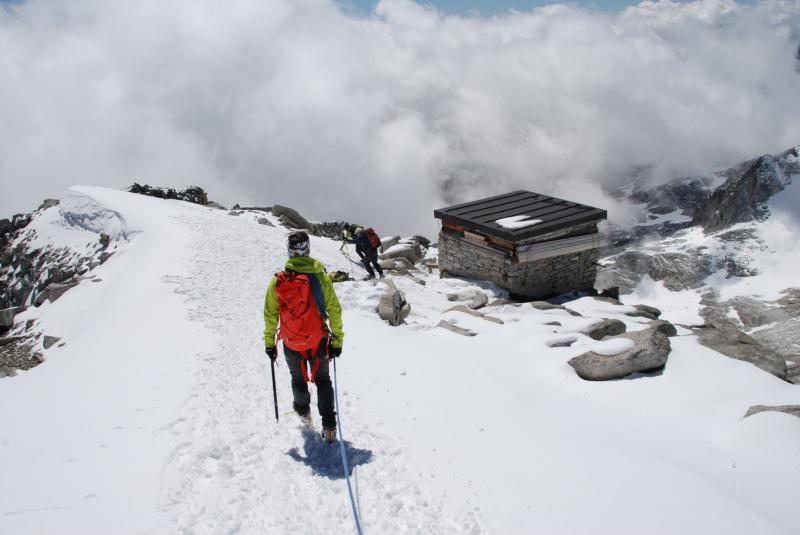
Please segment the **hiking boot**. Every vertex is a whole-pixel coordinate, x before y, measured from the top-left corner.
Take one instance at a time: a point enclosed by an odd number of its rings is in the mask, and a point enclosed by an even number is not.
[[[313,420],[311,416],[310,411],[308,414],[302,415],[298,415],[301,421],[301,422],[305,428],[310,430],[313,429]]]
[[[336,426],[331,428],[323,428],[321,434],[322,439],[328,443],[334,442],[336,439],[336,433],[337,435]]]

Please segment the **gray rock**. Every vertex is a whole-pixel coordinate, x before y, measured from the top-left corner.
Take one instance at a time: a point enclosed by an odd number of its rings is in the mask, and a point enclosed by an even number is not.
[[[548,322],[544,323],[544,325],[551,326],[557,326],[559,327],[563,325],[560,322],[556,321],[550,321],[552,322]]]
[[[616,319],[603,319],[603,320],[582,331],[582,333],[591,338],[599,341],[608,336],[615,336],[626,332],[626,326],[624,322]]]
[[[657,319],[661,316],[661,311],[657,308],[650,306],[641,304],[632,305],[639,311],[643,312],[653,317],[653,319]]]
[[[422,259],[424,255],[421,246],[416,243],[411,244],[399,244],[390,251],[388,250],[380,255],[379,258],[384,260],[398,258],[404,258],[413,264]]]
[[[605,302],[614,305],[622,305],[622,303],[616,298],[605,296],[598,295],[596,296],[592,296],[592,298],[598,301]]]
[[[399,258],[382,259],[378,261],[379,265],[384,269],[390,270],[403,271],[414,269],[414,265],[407,259],[402,257],[397,257]]]
[[[13,307],[1,310],[0,311],[0,328],[11,328],[14,324],[14,317],[18,314],[26,310],[28,308],[24,306],[17,307]]]
[[[581,314],[563,305],[554,304],[544,301],[533,301],[529,304],[534,308],[541,310],[564,310],[573,316],[581,316]]]
[[[258,224],[273,227],[275,226],[266,218],[260,218],[257,220]]]
[[[744,417],[746,418],[758,413],[772,411],[777,412],[781,412],[795,416],[800,418],[800,405],[767,406],[765,405],[756,405],[749,408]]]
[[[66,293],[70,289],[75,287],[79,284],[75,282],[76,283],[52,283],[48,285],[46,289],[50,302],[54,302]]]
[[[380,317],[391,325],[395,326],[400,325],[410,312],[410,305],[406,302],[404,293],[396,288],[391,281],[386,281],[388,288],[387,292],[381,296],[378,306],[378,313]]]
[[[279,205],[274,205],[272,208],[272,213],[276,216],[288,227],[296,229],[306,230],[313,233],[314,226],[294,209]]]
[[[400,236],[389,236],[391,237],[381,238],[381,253],[393,246],[400,242]]]
[[[43,338],[43,345],[44,349],[48,349],[62,339],[59,337],[45,335]]]
[[[465,305],[455,305],[444,312],[448,312],[455,311],[460,312],[476,317],[483,319],[487,321],[499,324],[505,324],[500,318],[482,313],[472,309]]]
[[[659,330],[663,333],[668,337],[672,337],[677,336],[677,330],[673,324],[665,320],[654,320],[650,321],[648,325],[652,328]]]
[[[586,380],[604,380],[619,379],[635,373],[656,371],[664,367],[671,349],[668,337],[658,329],[644,329],[646,330],[626,333],[623,337],[632,339],[635,344],[633,348],[620,354],[609,356],[588,352],[570,360],[569,364],[574,368],[579,376]],[[613,338],[619,338],[623,336],[617,336]]]
[[[475,336],[479,333],[457,326],[445,320],[441,320],[437,325],[437,327],[443,328],[452,332],[465,336]]]

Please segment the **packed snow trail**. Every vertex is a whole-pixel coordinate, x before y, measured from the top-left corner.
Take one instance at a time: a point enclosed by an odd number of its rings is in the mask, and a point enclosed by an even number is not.
[[[198,243],[194,250],[195,273],[172,281],[192,305],[192,317],[217,335],[218,344],[204,351],[197,381],[180,420],[175,422],[173,430],[185,439],[166,466],[166,481],[171,489],[164,511],[175,519],[181,533],[354,533],[354,528],[337,444],[324,444],[315,433],[303,431],[295,414],[285,414],[293,408],[289,377],[281,352],[276,367],[280,423],[274,422],[268,358],[263,351],[263,301],[270,276],[282,269],[286,258],[284,229],[268,229],[243,218],[221,224],[213,217],[186,218],[182,223],[196,232]],[[469,513],[453,511],[450,505],[421,483],[419,474],[410,472],[396,437],[381,435],[359,413],[358,404],[348,387],[348,371],[365,358],[347,344],[338,368],[343,415],[348,431],[346,450],[351,469],[358,470],[360,500],[365,533],[483,533],[480,523]],[[324,241],[312,239],[312,254],[333,269],[335,260],[317,247]],[[346,341],[358,340],[353,328],[348,329],[350,312],[344,311]],[[320,425],[315,403],[315,390],[312,385],[312,411],[317,429]]]
[[[800,390],[744,362],[732,360],[702,346],[684,329],[671,340],[672,352],[662,373],[608,382],[583,382],[566,362],[587,350],[617,352],[621,344],[591,339],[580,331],[604,318],[620,319],[630,331],[646,328],[647,319],[625,316],[634,308],[585,298],[567,304],[582,315],[515,304],[489,306],[480,310],[503,321],[499,323],[446,309],[478,292],[494,297],[502,292],[484,283],[438,278],[435,274],[393,278],[413,307],[406,325],[390,328],[374,311],[385,284],[356,281],[335,285],[344,313],[345,351],[336,365],[347,452],[366,533],[543,534],[602,533],[631,534],[719,533],[792,535],[800,531],[795,501],[800,489],[800,419],[777,412],[742,418],[750,405],[800,405]],[[5,410],[0,439],[0,533],[34,535],[87,534],[322,534],[355,532],[338,447],[303,429],[291,412],[289,373],[280,357],[276,371],[281,421],[274,420],[269,364],[261,341],[263,300],[269,278],[284,265],[286,229],[257,224],[263,213],[229,214],[223,211],[96,188],[78,189],[121,216],[130,240],[88,279],[57,301],[23,312],[22,321],[31,320],[67,344],[45,350],[45,363],[17,377],[0,380],[0,405]],[[350,268],[336,242],[312,237],[312,254],[332,270]],[[60,241],[67,224],[53,213],[36,228]],[[469,339],[436,326],[442,319],[478,333]],[[571,347],[551,347],[568,339]]]

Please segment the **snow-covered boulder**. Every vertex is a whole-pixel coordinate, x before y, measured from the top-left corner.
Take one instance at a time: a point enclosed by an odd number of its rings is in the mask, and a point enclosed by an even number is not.
[[[385,250],[379,257],[379,258],[384,260],[398,258],[404,258],[413,264],[414,264],[424,257],[424,252],[418,243],[399,243]]]
[[[709,324],[693,328],[694,333],[698,335],[698,341],[703,345],[732,358],[748,362],[781,379],[786,379],[787,371],[786,360],[776,352],[763,345],[755,339],[726,323],[718,320],[713,326]]]
[[[381,238],[381,252],[385,252],[387,250],[400,242],[401,238],[395,235],[396,236],[390,236]]]
[[[603,319],[603,320],[592,325],[583,331],[583,334],[595,340],[601,340],[607,336],[615,336],[626,332],[626,326],[624,322],[616,319]]]
[[[633,341],[633,347],[617,354],[607,355],[592,351],[583,354],[570,360],[569,363],[581,378],[587,380],[608,380],[622,378],[634,373],[654,371],[660,369],[666,364],[671,348],[668,337],[661,330],[651,328],[640,331],[631,332],[610,339],[629,339]]]

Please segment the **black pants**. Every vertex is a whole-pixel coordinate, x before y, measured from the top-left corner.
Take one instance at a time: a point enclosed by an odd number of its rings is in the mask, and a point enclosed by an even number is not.
[[[375,273],[372,267],[373,266],[382,277],[384,272],[378,262],[378,256],[372,257],[366,256],[362,257],[362,258],[362,262],[366,269],[370,277],[374,277]]]
[[[294,409],[300,415],[307,415],[310,411],[310,393],[302,371],[301,366],[307,366],[306,374],[310,379],[316,358],[319,363],[316,371],[315,382],[317,389],[318,410],[321,417],[323,427],[328,428],[336,427],[334,393],[329,371],[329,364],[326,351],[326,342],[324,338],[316,352],[311,352],[311,358],[309,358],[309,351],[299,352],[292,350],[284,345],[285,358],[291,374],[291,382],[294,400]]]

